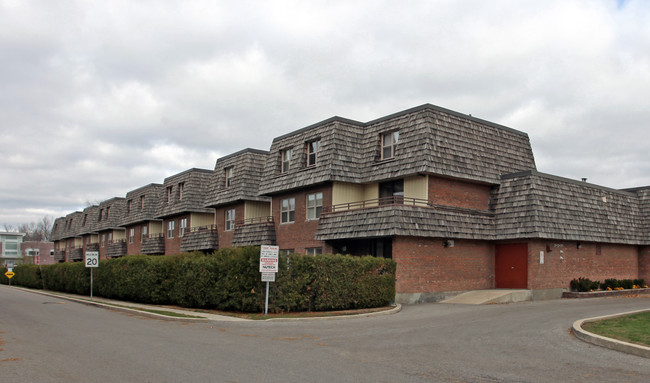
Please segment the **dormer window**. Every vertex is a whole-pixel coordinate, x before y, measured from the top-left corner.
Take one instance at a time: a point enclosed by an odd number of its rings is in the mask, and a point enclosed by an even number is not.
[[[143,196],[140,196],[140,210],[143,210],[145,201],[145,195],[141,195]]]
[[[293,152],[293,149],[286,149],[281,152],[281,162],[282,160],[281,167],[281,172],[284,173],[289,171],[290,167],[291,160]]]
[[[102,220],[103,216],[103,209],[100,209],[98,217],[98,222],[100,222]]]
[[[381,160],[393,158],[395,155],[395,148],[398,142],[399,138],[399,131],[395,131],[391,132],[385,133],[381,135],[381,148],[382,146],[381,155]]]
[[[166,202],[169,203],[171,202],[173,193],[173,186],[170,186],[166,188]]]
[[[184,186],[185,184],[186,183],[182,182],[178,184],[178,192],[179,200],[182,200],[183,198]]]
[[[232,183],[233,171],[233,167],[229,167],[225,168],[225,185],[226,187],[230,187]]]
[[[132,209],[132,202],[133,202],[132,200],[128,200],[127,203],[127,214],[130,214]]]
[[[316,140],[307,143],[307,166],[312,166],[316,165],[318,158],[318,154],[320,150],[321,144],[320,140]]]

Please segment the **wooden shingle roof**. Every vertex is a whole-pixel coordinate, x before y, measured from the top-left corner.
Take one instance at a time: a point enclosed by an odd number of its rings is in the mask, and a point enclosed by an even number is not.
[[[125,216],[126,204],[126,200],[121,197],[116,197],[103,201],[98,205],[99,212],[97,221],[94,223],[93,232],[99,232],[105,230],[111,230],[121,228],[121,223]]]
[[[163,218],[175,215],[187,213],[212,213],[213,211],[204,207],[204,203],[208,190],[212,174],[212,170],[193,168],[169,177],[164,180],[162,194],[158,204],[156,218]],[[167,188],[171,188],[172,192],[171,198],[167,202]],[[180,185],[183,185],[181,194]]]
[[[643,244],[642,218],[637,195],[631,192],[611,189],[577,181],[532,171],[505,175],[492,204],[496,215],[496,231],[498,239],[537,238],[631,244]]]
[[[493,184],[498,184],[502,174],[535,169],[535,162],[527,134],[499,125],[432,105],[427,104],[365,123],[335,117],[274,139],[264,171],[265,176],[260,187],[260,194],[272,194],[331,181],[359,183],[368,183],[422,173],[439,175]],[[395,148],[395,155],[389,159],[381,159],[381,134],[399,130],[399,141]],[[308,167],[306,161],[306,144],[314,140],[321,140],[321,149],[316,166]],[[280,158],[282,151],[293,148],[294,155],[290,170],[284,173],[280,171]]]
[[[205,202],[205,207],[215,207],[243,200],[256,201],[270,201],[270,197],[260,196],[258,193],[260,183],[263,176],[263,172],[267,157],[269,152],[255,149],[248,148],[230,155],[219,158],[216,162],[214,171],[212,175]],[[231,185],[227,186],[225,173],[228,168],[232,169]]]
[[[121,223],[122,226],[132,225],[137,223],[154,220],[156,216],[158,207],[163,194],[164,189],[162,184],[153,183],[131,191],[126,194],[126,208],[124,217]],[[129,201],[131,201],[131,205],[129,209]]]

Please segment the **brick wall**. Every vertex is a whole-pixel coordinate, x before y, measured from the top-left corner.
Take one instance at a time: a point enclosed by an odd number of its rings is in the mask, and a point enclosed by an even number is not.
[[[529,289],[569,288],[571,279],[582,277],[601,282],[608,278],[625,279],[635,279],[640,276],[638,246],[588,243],[581,242],[578,248],[578,242],[572,241],[545,241],[537,240],[529,242],[529,260],[528,279]],[[544,263],[540,265],[540,251],[544,251]]]
[[[645,279],[645,283],[650,286],[650,246],[644,246],[639,248],[639,278]]]
[[[435,204],[442,205],[476,209],[481,210],[489,210],[491,186],[487,185],[478,184],[443,178],[430,176],[429,181],[428,195],[429,201]]]
[[[239,203],[239,204],[222,207],[216,209],[216,223],[218,235],[219,248],[223,248],[232,247],[232,241],[234,233],[234,230],[226,231],[225,226],[226,211],[235,208],[235,220],[236,222],[244,219],[245,215],[245,203]]]
[[[180,246],[183,238],[179,236],[180,230],[180,220],[187,217],[187,227],[188,232],[191,226],[190,215],[186,214],[187,215],[179,215],[172,218],[167,218],[163,220],[163,230],[165,241],[165,255],[174,255],[180,253]],[[170,221],[174,221],[174,234],[173,238],[168,238],[168,226]]]
[[[126,226],[126,231],[127,255],[134,255],[141,254],[142,240],[142,224],[138,224],[134,225]],[[130,231],[132,229],[134,229],[133,243],[129,243]]]
[[[397,263],[397,275],[396,290],[397,294],[410,293],[423,293],[445,291],[455,291],[481,289],[489,289],[494,287],[494,246],[487,242],[455,240],[454,247],[444,247],[443,239],[407,237],[394,237],[393,242],[393,258]]]
[[[332,247],[321,241],[313,240],[318,226],[318,220],[307,221],[306,216],[306,202],[307,194],[319,192],[323,192],[323,206],[329,206],[332,202],[332,198],[331,185],[325,186],[287,193],[273,197],[272,202],[272,214],[275,224],[277,244],[281,250],[288,249],[292,249],[296,253],[305,253],[305,248],[322,247],[323,254],[332,252]],[[281,223],[281,200],[287,198],[295,197],[295,212],[294,223]]]

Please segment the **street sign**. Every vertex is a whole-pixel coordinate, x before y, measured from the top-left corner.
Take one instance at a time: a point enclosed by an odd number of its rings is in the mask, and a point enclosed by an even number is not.
[[[11,271],[6,271],[4,275],[8,278],[11,279],[15,274],[15,273]]]
[[[278,272],[278,264],[279,250],[279,246],[262,245],[260,251],[260,267],[259,271],[263,273],[274,273]]]
[[[262,279],[260,280],[263,282],[275,282],[275,278],[276,274],[275,272],[262,272],[261,275]]]
[[[99,252],[95,251],[86,251],[85,256],[85,267],[90,268],[98,267],[99,265]]]

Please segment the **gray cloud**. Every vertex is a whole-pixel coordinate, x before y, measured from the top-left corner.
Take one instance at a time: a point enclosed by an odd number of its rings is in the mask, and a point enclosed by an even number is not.
[[[650,185],[646,120],[650,117],[646,94],[650,84],[650,5],[643,1],[586,0],[533,2],[464,0],[458,1],[358,2],[243,1],[239,2],[183,1],[140,2],[126,1],[5,1],[0,3],[0,85],[0,150],[4,162],[0,174],[0,223],[36,222],[43,214],[62,215],[84,207],[86,202],[111,198],[192,167],[212,168],[217,158],[247,147],[268,149],[273,138],[335,115],[366,121],[424,103],[433,103],[529,133],[539,170],[617,188]]]

